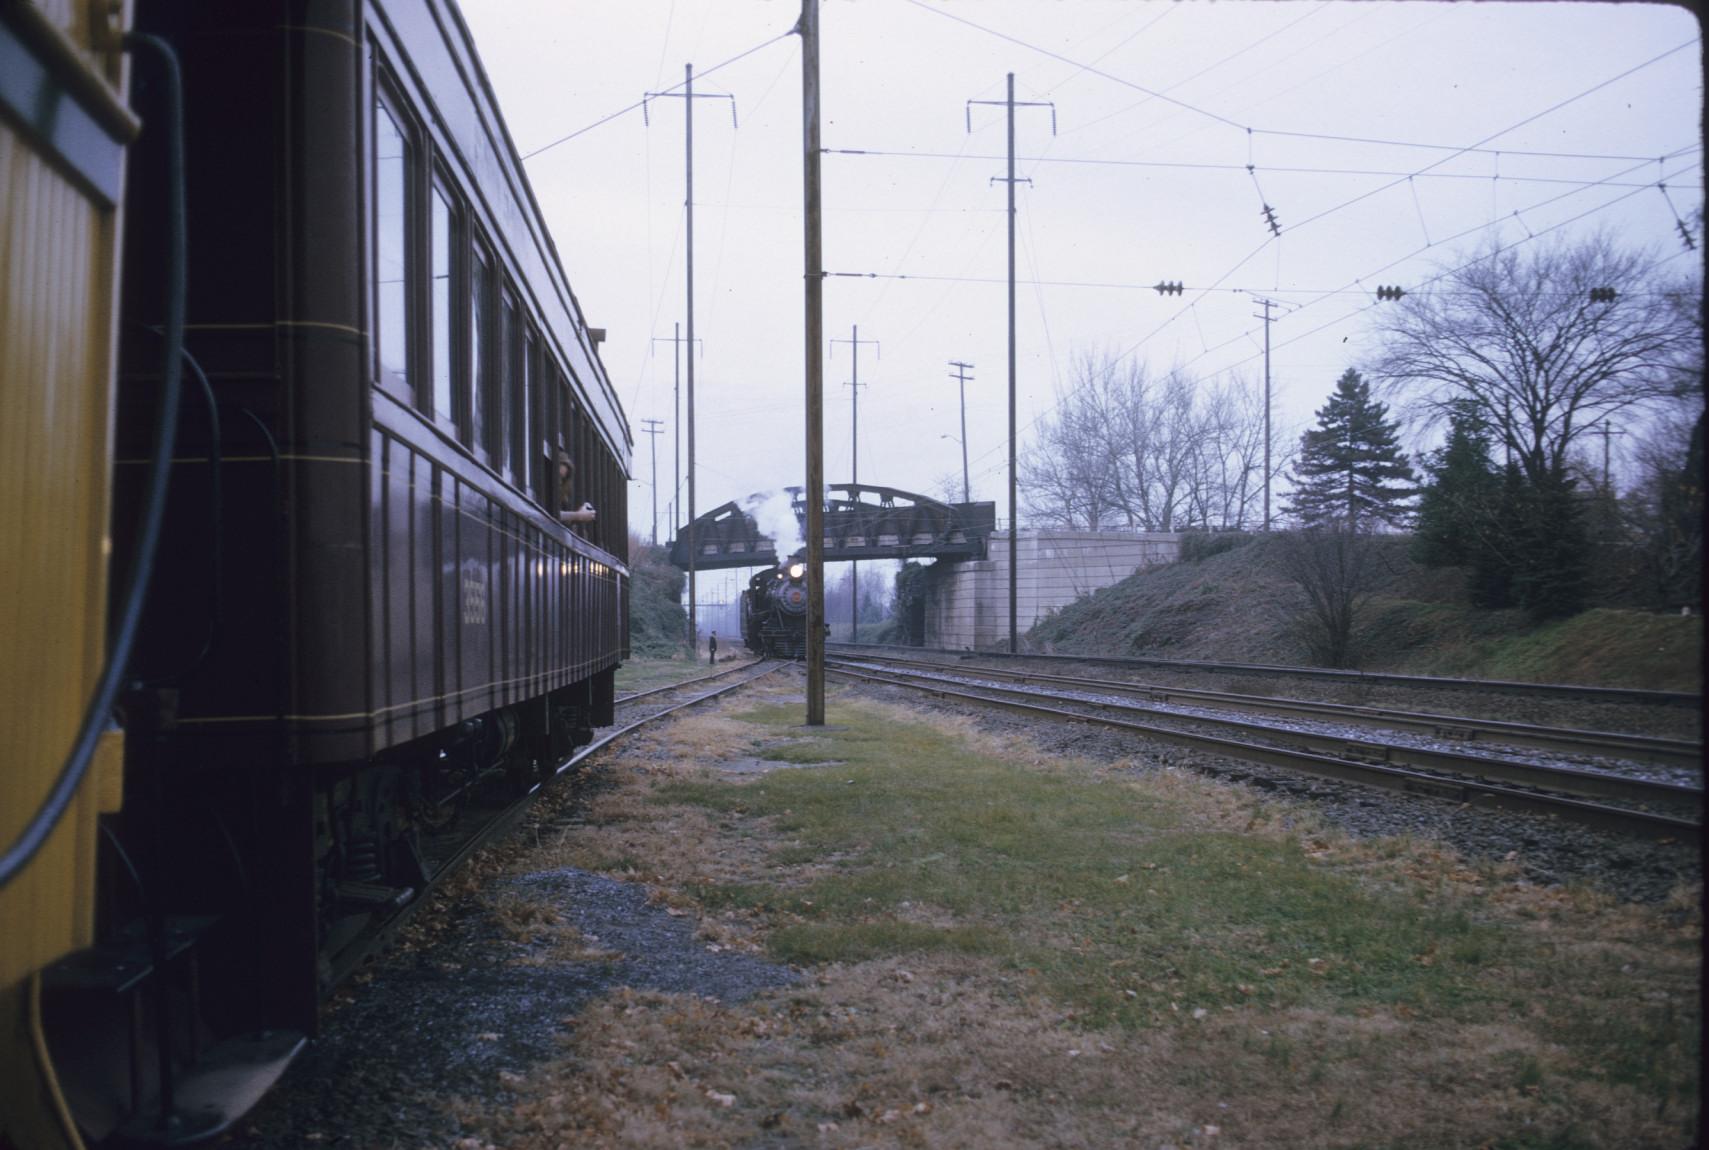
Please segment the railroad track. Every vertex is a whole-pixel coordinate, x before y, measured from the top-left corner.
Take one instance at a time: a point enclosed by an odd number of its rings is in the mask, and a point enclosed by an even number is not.
[[[694,677],[661,686],[616,697],[615,704],[622,705],[635,702],[642,699],[679,690],[692,685],[703,683],[722,678],[752,668],[765,660],[757,659],[749,659],[742,662],[732,664],[725,669]]]
[[[1622,758],[1696,770],[1702,765],[1704,748],[1701,742],[1619,732],[1595,731],[1369,706],[1267,697],[1240,693],[986,667],[958,669],[941,662],[886,655],[860,657],[865,661],[948,674],[965,674],[1020,683],[1034,683],[1129,697],[1161,705],[1213,706],[1222,709],[1415,732],[1459,743],[1492,742],[1579,755]]]
[[[1697,788],[1497,758],[1375,742],[1359,742],[1242,719],[1164,712],[1154,707],[1066,697],[1031,688],[953,683],[942,675],[908,670],[881,672],[841,659],[828,661],[828,670],[856,679],[919,690],[942,697],[1058,720],[1091,724],[1233,758],[1417,794],[1435,796],[1479,808],[1537,813],[1621,833],[1693,843],[1700,840],[1700,822],[1671,810],[1701,811],[1702,791]],[[1263,743],[1162,725],[1130,716],[1210,727],[1263,737]],[[1621,806],[1588,798],[1613,799],[1637,805]],[[1666,806],[1670,811],[1643,809],[1644,804]]]
[[[1634,703],[1659,706],[1701,708],[1704,699],[1701,693],[1538,683],[1521,681],[1469,679],[1249,663],[1229,663],[1132,656],[1066,655],[1033,653],[979,652],[933,648],[900,647],[890,649],[937,654],[961,659],[1050,661],[1068,663],[1148,667],[1188,671],[1312,679],[1336,682],[1469,691],[1478,693],[1576,699],[1589,702]],[[884,645],[835,643],[826,646],[844,655],[887,649]]]
[[[509,831],[551,782],[573,771],[592,755],[653,722],[682,710],[726,695],[792,664],[785,659],[759,663],[747,662],[723,671],[623,697],[616,702],[625,703],[670,692],[690,690],[709,680],[723,678],[742,671],[752,672],[732,683],[690,697],[612,729],[581,748],[553,769],[551,775],[509,802],[474,807],[459,815],[454,826],[455,842],[435,852],[435,866],[428,881],[380,925],[339,951],[334,961],[334,982],[339,982],[365,960],[389,946],[418,909],[428,901],[424,896],[459,868],[474,853]]]

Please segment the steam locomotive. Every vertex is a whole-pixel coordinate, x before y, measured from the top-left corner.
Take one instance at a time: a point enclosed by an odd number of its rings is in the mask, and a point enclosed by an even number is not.
[[[786,563],[753,575],[741,597],[741,623],[744,642],[749,649],[764,657],[804,658],[806,654],[806,628],[808,603],[807,564],[799,553]]]

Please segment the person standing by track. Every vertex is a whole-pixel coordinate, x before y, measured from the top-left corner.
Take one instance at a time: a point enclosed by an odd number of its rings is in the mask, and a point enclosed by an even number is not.
[[[710,633],[708,646],[709,652],[709,664],[715,664],[716,660],[718,644],[717,636],[715,631]]]

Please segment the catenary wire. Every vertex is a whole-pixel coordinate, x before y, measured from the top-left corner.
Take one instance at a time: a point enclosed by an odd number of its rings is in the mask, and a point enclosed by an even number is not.
[[[643,107],[650,97],[646,97],[604,116],[574,131],[532,150],[521,157],[524,162],[622,116]],[[703,79],[750,56],[778,42],[797,34],[792,26],[790,30],[765,41],[696,74],[695,79]],[[673,92],[685,85],[685,80],[660,91],[660,95]]]
[[[1525,238],[1499,247],[1493,252],[1484,252],[1452,268],[1446,268],[1418,285],[1422,287],[1437,282],[1453,273],[1490,256],[1529,243],[1641,194],[1651,185],[1646,184],[1626,191],[1610,200],[1603,202],[1573,216],[1533,232],[1529,230]],[[1354,318],[1378,305],[1373,301],[1312,328],[1272,344],[1272,351],[1285,347]],[[1114,358],[1119,361],[1130,356],[1182,313],[1178,313]],[[1211,378],[1227,373],[1261,358],[1263,352],[1258,352],[1226,365],[1211,374]],[[1189,366],[1212,352],[1244,339],[1250,332],[1244,332],[1207,350],[1181,366]],[[1353,282],[1381,274],[1385,270],[1420,254],[1427,249],[1418,249],[1373,272],[1366,273]],[[1499,219],[1468,229],[1437,243],[1446,243],[1505,222]],[[983,460],[1005,449],[1006,444],[999,444],[981,453],[977,458]],[[980,472],[981,479],[1003,470],[1006,463],[1001,462]],[[1030,421],[1024,430],[1031,431],[1049,412],[1042,412]],[[1533,211],[1563,197],[1554,197],[1522,210]],[[1317,301],[1313,300],[1300,305],[1295,312],[1302,310]],[[1200,298],[1215,288],[1201,289]],[[1644,163],[1654,162],[1653,157]],[[1189,308],[1198,302],[1196,298]],[[1574,192],[1563,195],[1578,194]]]

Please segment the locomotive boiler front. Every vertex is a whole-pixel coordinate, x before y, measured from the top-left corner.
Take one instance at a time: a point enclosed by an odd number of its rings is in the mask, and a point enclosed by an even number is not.
[[[790,616],[805,616],[808,598],[805,578],[806,568],[803,563],[793,562],[786,568],[778,568],[768,587],[768,594],[779,611]]]
[[[742,597],[742,631],[745,644],[755,653],[769,657],[799,658],[805,656],[805,634],[808,599],[806,563],[798,556],[785,564],[754,575]]]

